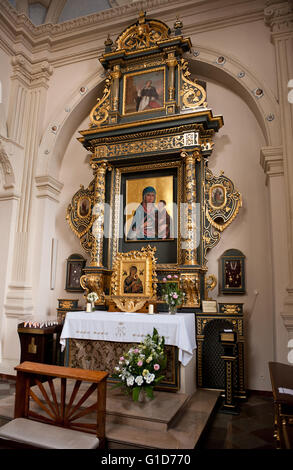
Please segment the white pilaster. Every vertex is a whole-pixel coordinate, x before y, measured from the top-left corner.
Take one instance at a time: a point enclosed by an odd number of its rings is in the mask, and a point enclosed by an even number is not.
[[[20,53],[12,58],[13,71],[10,103],[8,117],[8,128],[9,136],[19,143],[23,145],[23,165],[20,180],[20,195],[16,219],[12,263],[5,303],[6,328],[5,335],[7,347],[2,354],[9,359],[18,358],[18,349],[13,347],[17,342],[16,326],[18,322],[32,315],[34,311],[34,303],[32,283],[32,272],[34,252],[33,241],[35,223],[34,190],[34,179],[40,136],[42,128],[42,117],[45,106],[46,94],[48,83],[52,70],[47,62],[32,63]],[[6,339],[10,337],[10,342]]]
[[[289,103],[288,96],[288,86],[289,80],[293,78],[293,4],[290,0],[281,2],[281,1],[272,0],[267,3],[265,14],[266,23],[270,26],[272,40],[275,46],[276,64],[278,90],[280,109],[282,139],[283,155],[284,179],[286,218],[286,227],[288,252],[283,261],[288,263],[288,279],[286,283],[286,294],[282,311],[282,317],[290,338],[293,338],[293,161],[292,157],[293,145],[293,105]]]
[[[55,236],[55,226],[56,214],[58,206],[60,193],[64,185],[50,176],[40,176],[35,178],[37,192],[36,196],[37,198],[34,251],[35,251],[34,264],[34,285],[36,289],[35,296],[35,315],[39,318],[45,318],[53,313],[49,311],[51,287],[50,283],[51,275],[51,271],[54,267],[52,260],[52,241]],[[56,316],[56,311],[53,315]]]
[[[288,278],[288,263],[283,261],[287,259],[288,248],[286,226],[287,224],[285,206],[284,177],[283,158],[282,147],[262,147],[260,154],[260,162],[266,175],[266,184],[268,188],[269,204],[271,258],[272,260],[272,270],[273,276],[272,281],[273,315],[274,331],[273,329],[274,345],[274,360],[281,362],[287,362],[287,356],[288,334],[284,324],[281,320],[281,316]]]

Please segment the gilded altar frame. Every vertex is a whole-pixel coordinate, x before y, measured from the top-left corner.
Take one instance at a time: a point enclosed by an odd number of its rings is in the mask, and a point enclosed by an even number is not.
[[[158,281],[167,274],[177,273],[182,288],[186,294],[184,308],[196,311],[207,294],[207,252],[219,242],[221,233],[235,218],[241,206],[241,196],[227,176],[214,176],[206,165],[213,149],[213,137],[223,124],[223,116],[214,116],[207,104],[206,84],[192,78],[184,53],[190,51],[191,43],[189,38],[184,38],[180,29],[180,23],[176,22],[174,37],[168,26],[159,20],[148,19],[144,12],[140,12],[138,21],[124,30],[118,37],[115,44],[109,38],[105,43],[105,51],[100,60],[106,72],[104,92],[90,112],[90,129],[80,131],[80,142],[92,154],[90,163],[93,169],[95,178],[88,190],[88,196],[93,208],[99,208],[92,216],[86,228],[80,209],[76,213],[74,198],[67,215],[69,223],[79,237],[83,248],[92,256],[81,282],[87,293],[96,285],[100,301],[105,306],[105,295],[108,295],[114,260],[118,253],[134,250],[133,243],[137,243],[137,249],[142,247],[139,241],[127,240],[128,246],[121,241],[122,221],[120,202],[123,179],[132,174],[145,175],[153,172],[176,171],[176,201],[178,210],[176,224],[177,238],[165,257],[162,245],[169,246],[170,240],[151,240],[150,244],[157,245],[157,271]],[[161,74],[162,106],[133,112],[125,109],[129,83],[133,82],[134,98],[139,80],[151,79],[156,74]],[[110,236],[107,240],[104,235],[105,214],[103,207],[109,205],[112,211],[107,223],[110,229]],[[223,199],[220,204],[214,200],[213,191],[218,191]],[[195,219],[192,211],[196,204],[200,208]],[[81,201],[82,193],[76,198]],[[184,202],[184,211],[180,206]]]
[[[107,297],[110,293],[114,262],[119,253],[126,253],[134,250],[132,243],[124,240],[123,226],[124,220],[121,214],[121,196],[125,178],[132,174],[142,175],[169,172],[176,175],[177,229],[177,238],[171,247],[169,240],[145,240],[145,243],[157,248],[156,278],[158,283],[169,274],[178,276],[180,285],[186,296],[181,311],[193,312],[196,317],[201,314],[201,301],[209,299],[209,294],[218,281],[213,274],[208,274],[207,255],[219,242],[223,232],[235,219],[242,205],[241,195],[229,177],[222,172],[215,176],[208,167],[214,144],[213,139],[224,123],[222,115],[214,116],[207,103],[207,92],[205,83],[192,76],[185,54],[191,52],[191,41],[182,34],[182,22],[176,20],[173,33],[163,21],[148,18],[142,10],[137,21],[129,26],[113,42],[109,37],[105,42],[105,51],[99,59],[105,70],[104,89],[90,113],[89,129],[81,130],[79,141],[91,155],[90,163],[95,177],[88,188],[80,190],[74,195],[67,211],[67,217],[70,227],[79,238],[83,248],[91,257],[80,281],[86,295],[92,291],[98,292],[100,308],[106,308]],[[155,72],[163,75],[162,106],[128,112],[126,106],[129,80],[151,77]],[[86,193],[95,211],[83,218],[76,204]],[[105,206],[110,205],[111,213],[109,220],[105,219]],[[110,237],[105,237],[105,224],[109,227]],[[136,241],[136,249],[143,248],[143,242]],[[160,304],[160,311],[164,311],[164,304]],[[198,209],[194,217],[194,206]]]

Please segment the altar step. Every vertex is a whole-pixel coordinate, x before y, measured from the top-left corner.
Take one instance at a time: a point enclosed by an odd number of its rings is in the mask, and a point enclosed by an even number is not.
[[[141,403],[135,403],[131,401],[130,397],[122,395],[116,390],[108,390],[107,401],[106,433],[109,449],[132,449],[136,448],[169,449],[193,449],[199,440],[217,403],[220,392],[198,389],[192,397],[179,393],[155,392],[155,398],[149,402]]]
[[[131,397],[125,395],[118,389],[114,389],[110,383],[107,387],[106,423],[106,435],[109,449],[139,449],[143,448],[158,449],[193,449],[198,442],[216,406],[220,393],[218,391],[198,389],[192,397],[179,393],[156,391],[153,400],[145,403],[132,402]],[[8,419],[12,419],[14,410],[14,395],[10,396],[0,400],[0,415]],[[95,422],[96,414],[91,414],[81,419],[90,423]],[[71,396],[74,384],[69,381],[66,395]],[[85,405],[89,406],[94,403],[95,397],[91,394]],[[32,403],[31,409],[45,415],[36,404]],[[89,385],[83,382],[80,392],[83,393]],[[33,387],[35,392],[42,401],[42,397],[37,387]],[[59,393],[59,381],[54,386]]]
[[[130,396],[123,393],[120,388],[113,388],[113,384],[107,384],[106,414],[106,436],[109,449],[151,448],[156,449],[193,449],[201,436],[214,410],[220,395],[220,391],[198,389],[192,396],[181,393],[154,391],[154,399],[144,403],[134,402]],[[72,392],[74,386],[68,380],[67,385],[67,393],[69,397]],[[95,396],[91,395],[85,404],[89,406],[94,403]],[[85,382],[81,384],[80,393],[84,392],[88,386]],[[87,419],[91,422],[96,416],[88,415]],[[60,383],[56,384],[56,390]],[[81,420],[86,421],[85,416]]]

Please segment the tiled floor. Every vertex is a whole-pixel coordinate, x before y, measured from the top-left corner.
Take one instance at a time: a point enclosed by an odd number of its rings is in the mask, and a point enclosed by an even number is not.
[[[240,414],[236,416],[223,414],[218,411],[211,421],[210,426],[203,437],[200,444],[202,449],[274,449],[273,430],[273,398],[251,394],[247,401],[240,404]]]
[[[15,381],[13,380],[1,380],[0,378],[0,399],[1,399],[13,394],[15,391]],[[8,419],[4,418],[6,417],[0,416],[0,426],[5,424],[8,420]]]
[[[251,394],[246,402],[242,402],[240,406],[241,413],[237,416],[222,414],[217,410],[211,419],[208,427],[199,444],[199,449],[274,449],[273,432],[273,403],[272,398],[253,394]],[[13,394],[15,390],[15,381],[0,380],[0,399]],[[6,423],[8,420],[0,416],[0,426]]]

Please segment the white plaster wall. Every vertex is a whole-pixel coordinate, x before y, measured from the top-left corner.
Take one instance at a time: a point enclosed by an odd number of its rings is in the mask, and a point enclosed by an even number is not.
[[[244,64],[254,72],[259,79],[269,86],[276,96],[277,90],[276,70],[274,46],[270,40],[270,29],[265,25],[263,20],[248,23],[231,26],[227,28],[221,28],[211,31],[201,32],[191,36],[193,48],[196,49],[197,45],[217,50],[224,56],[232,56]]]
[[[288,351],[287,347],[288,341],[288,332],[281,318],[280,314],[283,310],[283,300],[286,294],[286,290],[288,282],[288,264],[282,261],[288,256],[286,222],[286,216],[284,186],[284,176],[279,175],[269,178],[268,187],[272,218],[269,220],[272,225],[271,248],[274,262],[272,266],[273,270],[273,279],[275,296],[274,297],[275,319],[274,325],[275,331],[275,340],[274,344],[275,352],[275,360],[279,362],[288,363]]]
[[[89,122],[88,116],[80,125],[72,137],[69,144],[63,159],[59,179],[64,185],[60,197],[60,202],[57,207],[56,211],[55,230],[55,237],[58,241],[58,260],[56,276],[56,287],[54,291],[51,291],[50,300],[50,308],[52,312],[56,310],[58,298],[80,298],[80,305],[84,306],[84,301],[83,294],[71,293],[65,291],[66,271],[66,261],[69,256],[74,253],[78,253],[87,258],[88,256],[81,246],[79,241],[70,228],[66,220],[66,210],[75,192],[79,190],[80,185],[88,186],[93,177],[91,169],[89,165],[89,154],[77,140],[80,135],[77,130],[88,128]]]
[[[14,331],[9,332],[7,328],[7,323],[11,320],[4,318],[4,309],[5,295],[8,281],[10,276],[11,266],[8,260],[11,260],[13,253],[14,237],[16,218],[16,214],[18,206],[18,202],[16,198],[12,197],[7,197],[7,200],[3,197],[0,202],[0,220],[3,227],[5,223],[6,229],[1,229],[1,240],[0,257],[1,261],[0,266],[0,280],[1,284],[0,295],[0,362],[2,361],[2,357],[14,357],[14,353],[18,354],[18,349],[17,338]]]
[[[72,95],[79,92],[80,89],[92,74],[97,73],[98,75],[98,70],[101,70],[101,65],[97,63],[97,59],[92,59],[55,68],[52,76],[50,80],[50,85],[47,94],[47,103],[44,121],[45,126],[56,124],[60,124],[54,120],[59,117],[56,115],[56,110],[62,103],[66,107]]]
[[[220,242],[208,255],[208,263],[209,273],[218,276],[218,259],[225,250],[232,248],[240,249],[246,255],[246,283],[247,293],[243,296],[224,296],[218,297],[218,287],[210,295],[219,302],[243,302],[246,322],[246,336],[247,340],[246,349],[247,356],[248,388],[262,390],[270,390],[270,384],[267,363],[273,359],[273,343],[274,333],[272,291],[272,271],[269,239],[268,196],[264,173],[259,163],[259,149],[265,142],[257,121],[244,101],[231,91],[214,83],[208,82],[208,101],[215,113],[222,113],[224,117],[224,125],[215,138],[215,148],[210,160],[209,168],[218,176],[221,170],[234,182],[235,186],[243,196],[243,206],[237,217],[232,223],[222,234]]]

